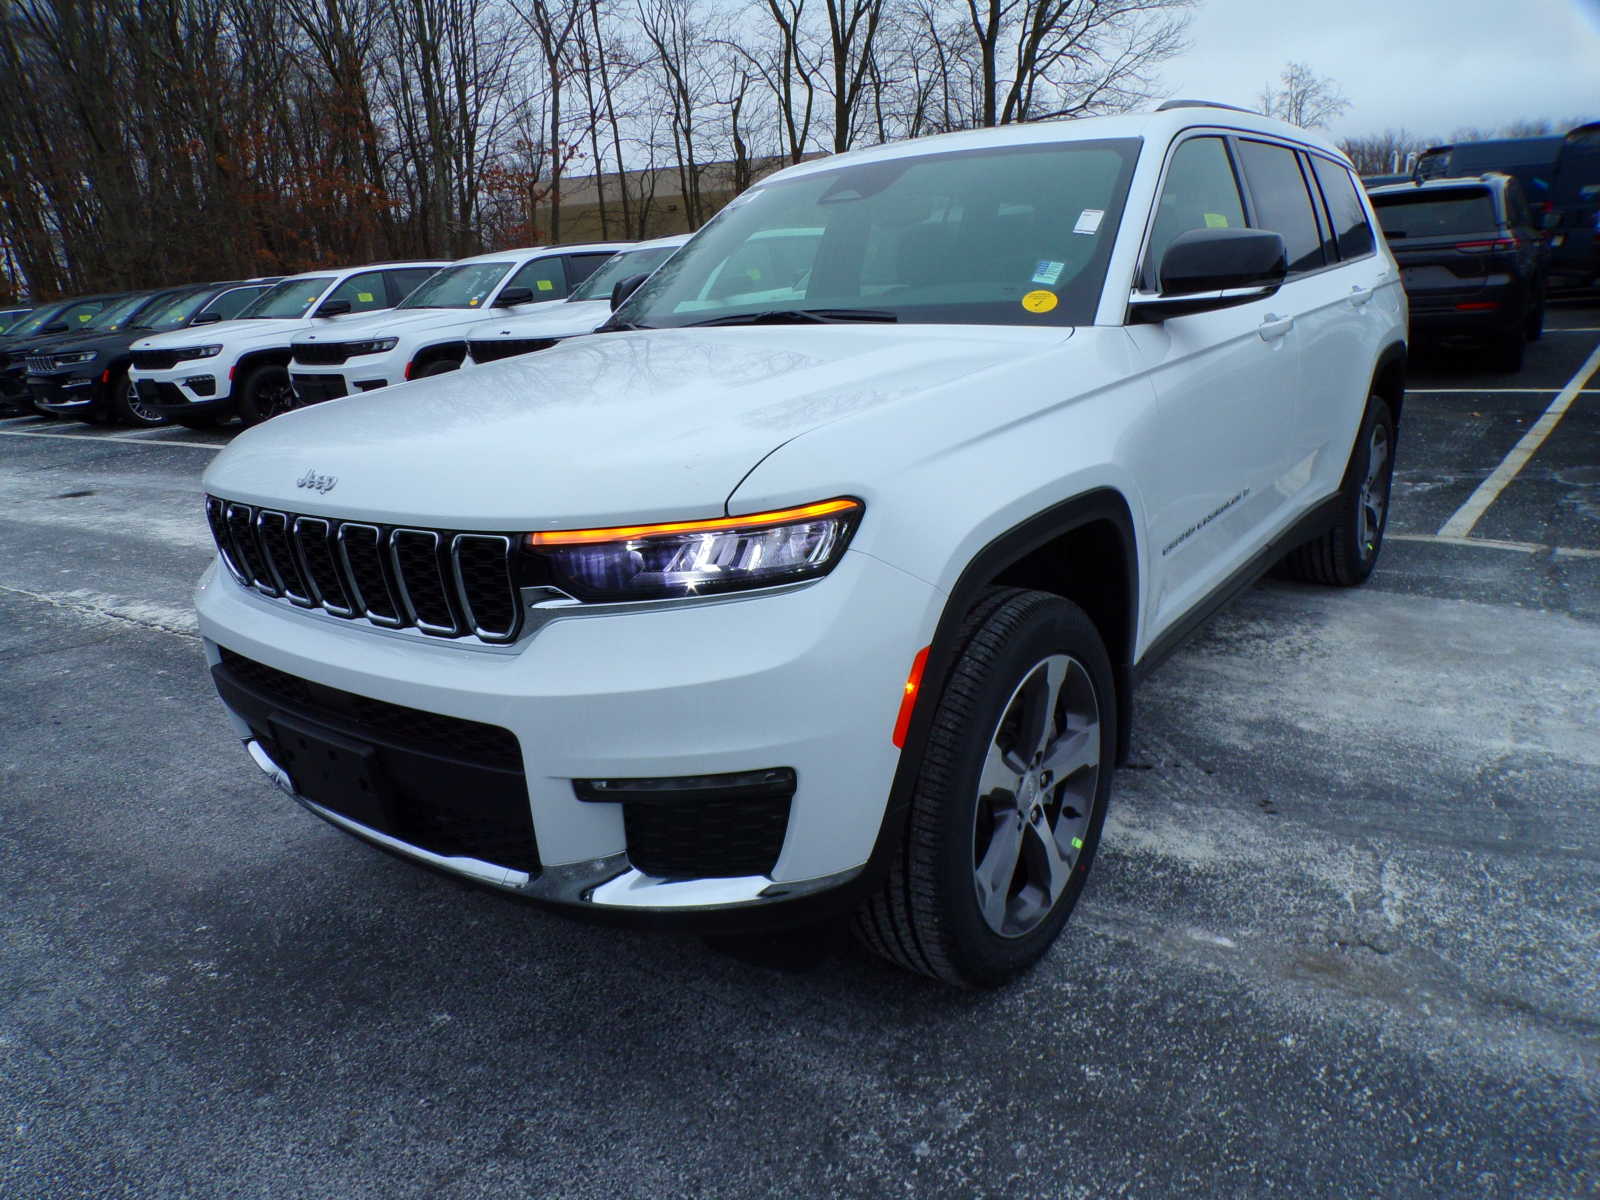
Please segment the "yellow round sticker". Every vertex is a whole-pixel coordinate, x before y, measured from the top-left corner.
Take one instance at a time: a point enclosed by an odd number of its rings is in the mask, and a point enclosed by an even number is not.
[[[1058,303],[1058,298],[1056,294],[1047,290],[1040,289],[1029,292],[1022,297],[1021,304],[1028,311],[1034,313],[1045,313],[1054,309]]]

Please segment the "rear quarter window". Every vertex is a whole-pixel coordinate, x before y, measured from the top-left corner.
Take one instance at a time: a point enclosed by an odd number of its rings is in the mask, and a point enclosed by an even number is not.
[[[1372,253],[1375,247],[1375,238],[1357,191],[1357,186],[1349,171],[1338,163],[1312,155],[1310,160],[1329,212],[1339,258],[1348,260]]]
[[[1438,189],[1373,197],[1374,206],[1386,237],[1393,239],[1416,239],[1434,237],[1461,237],[1494,233],[1498,226],[1493,198],[1485,187]]]

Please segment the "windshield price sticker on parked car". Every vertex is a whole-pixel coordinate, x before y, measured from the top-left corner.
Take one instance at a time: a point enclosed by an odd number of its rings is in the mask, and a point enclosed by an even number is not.
[[[1053,287],[1058,281],[1065,266],[1064,262],[1049,260],[1040,260],[1037,265],[1034,273],[1031,282],[1049,287]]]
[[[1080,214],[1074,226],[1074,233],[1078,234],[1091,235],[1097,233],[1104,216],[1104,211],[1099,209],[1083,209]]]

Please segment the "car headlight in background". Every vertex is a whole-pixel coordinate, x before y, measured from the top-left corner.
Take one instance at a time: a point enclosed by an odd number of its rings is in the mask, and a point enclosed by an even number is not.
[[[394,349],[399,341],[396,337],[346,343],[346,353],[350,356],[358,356],[372,354],[385,353]]]
[[[55,367],[60,367],[85,364],[95,361],[99,356],[97,351],[84,351],[80,352],[63,353],[55,355],[53,360]]]
[[[176,349],[171,352],[171,361],[175,363],[195,359],[213,357],[219,355],[224,348],[220,343],[195,347],[188,347]]]
[[[536,582],[554,586],[583,601],[620,601],[709,595],[792,583],[825,575],[837,564],[864,510],[860,500],[840,498],[803,506],[743,516],[636,526],[531,533],[524,540],[535,566]]]

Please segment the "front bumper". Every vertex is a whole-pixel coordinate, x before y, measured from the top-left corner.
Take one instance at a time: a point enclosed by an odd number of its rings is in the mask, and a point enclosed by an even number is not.
[[[82,373],[62,372],[57,374],[27,376],[26,385],[32,403],[37,410],[53,414],[86,416],[104,408],[107,397],[96,372]]]
[[[295,361],[289,366],[291,383],[297,399],[304,404],[319,403],[404,382],[405,361],[390,354],[360,356],[348,359],[341,365],[310,365]]]
[[[557,617],[506,650],[463,647],[353,625],[261,598],[213,567],[196,596],[202,632],[214,668],[226,650],[314,684],[404,708],[508,729],[518,745],[538,860],[532,870],[425,849],[299,795],[316,814],[386,850],[530,898],[608,915],[688,921],[745,911],[776,914],[840,891],[865,868],[877,846],[899,753],[890,740],[911,660],[930,637],[943,603],[937,590],[865,554],[849,552],[830,576],[807,587],[743,598]],[[761,771],[792,768],[796,783],[777,860],[764,874],[671,879],[648,875],[632,863],[622,804],[580,799],[575,781],[658,779]],[[236,729],[258,764],[293,788],[258,724],[230,706]]]
[[[136,368],[130,371],[130,378],[139,392],[142,401],[165,417],[196,416],[232,410],[230,372],[211,365],[212,360],[197,359],[183,362],[172,367],[152,370]]]

